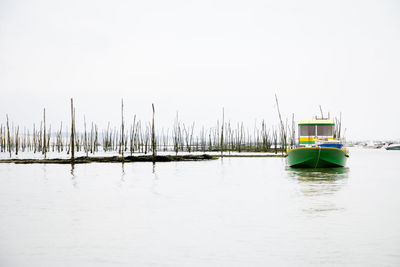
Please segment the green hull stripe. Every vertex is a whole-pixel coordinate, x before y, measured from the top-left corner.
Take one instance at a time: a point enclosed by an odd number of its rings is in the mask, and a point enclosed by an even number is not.
[[[315,144],[315,141],[299,141],[299,144]]]

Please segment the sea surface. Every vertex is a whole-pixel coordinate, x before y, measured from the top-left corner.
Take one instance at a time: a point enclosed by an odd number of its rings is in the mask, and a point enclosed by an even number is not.
[[[81,165],[0,164],[0,266],[206,266],[400,266],[400,151],[392,151],[351,148],[347,168],[306,170],[287,168],[284,158],[225,158],[211,161],[158,163],[154,166],[150,163],[97,163]]]

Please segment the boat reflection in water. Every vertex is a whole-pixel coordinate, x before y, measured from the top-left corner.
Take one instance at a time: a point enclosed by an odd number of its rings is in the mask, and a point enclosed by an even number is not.
[[[342,179],[348,178],[349,168],[345,167],[344,168],[340,167],[334,168],[321,168],[311,169],[303,168],[299,168],[285,167],[289,177],[294,178],[300,181],[308,182],[317,181],[323,182],[326,181],[336,181]]]
[[[286,167],[287,176],[289,179],[298,181],[298,195],[296,196],[297,204],[305,213],[312,215],[323,215],[328,212],[339,211],[344,210],[344,205],[339,204],[335,195],[347,184],[349,174],[349,169],[340,167],[336,168],[319,168],[315,169],[295,168]]]

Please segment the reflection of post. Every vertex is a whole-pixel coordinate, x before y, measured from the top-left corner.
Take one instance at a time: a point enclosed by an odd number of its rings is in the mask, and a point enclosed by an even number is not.
[[[74,164],[71,164],[71,169],[70,174],[71,172],[72,177],[74,177]]]
[[[158,195],[159,197],[160,193],[158,191],[157,193],[158,181],[159,180],[156,170],[156,164],[153,164],[152,167],[152,173],[154,176],[153,182],[151,188],[151,190],[154,195]]]
[[[71,168],[70,173],[72,177],[71,178],[73,186],[73,187],[77,188],[77,183],[75,173],[75,164],[73,163],[71,163]]]
[[[46,164],[42,164],[43,176],[44,180],[47,181],[48,180],[47,177],[47,171]]]
[[[123,181],[125,181],[124,177],[125,177],[124,162],[122,162],[122,166],[121,181],[125,182]]]

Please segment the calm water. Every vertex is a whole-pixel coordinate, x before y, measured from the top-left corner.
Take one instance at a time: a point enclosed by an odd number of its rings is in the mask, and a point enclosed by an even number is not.
[[[0,266],[339,266],[400,266],[400,151],[352,149],[347,169],[309,170],[286,169],[284,158],[225,158],[221,160],[202,162],[159,163],[154,167],[148,163],[76,165],[74,169],[67,165],[26,165],[0,164]]]

